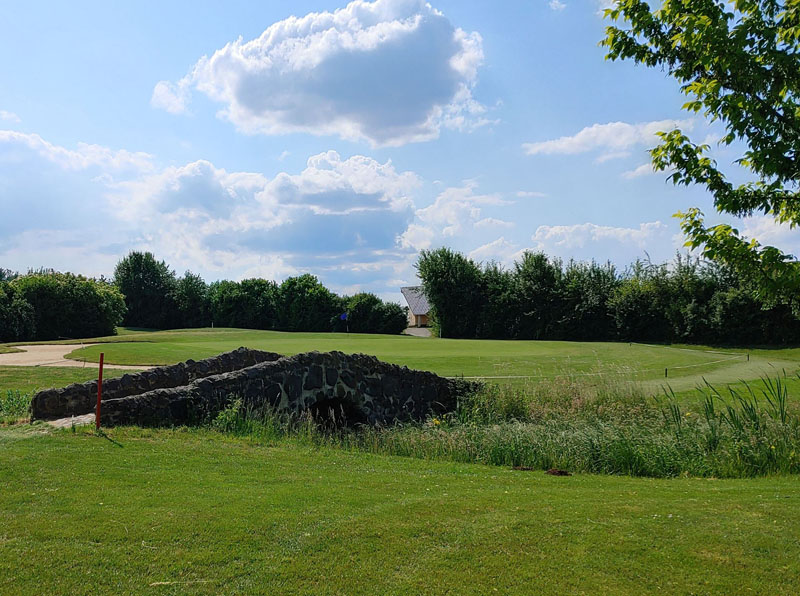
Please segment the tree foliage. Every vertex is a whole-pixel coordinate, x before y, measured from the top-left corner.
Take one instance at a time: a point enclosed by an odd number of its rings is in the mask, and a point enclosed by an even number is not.
[[[346,299],[347,328],[350,332],[363,333],[373,333],[396,334],[401,333],[408,325],[406,312],[399,304],[383,301],[373,293],[359,293]]]
[[[479,267],[471,260],[447,247],[431,251],[423,250],[416,264],[418,275],[422,282],[422,286],[431,307],[430,314],[435,332],[441,337],[475,337],[480,317],[480,301],[475,298],[482,293],[482,273]]]
[[[448,249],[422,252],[417,264],[424,291],[430,303],[434,329],[451,330],[446,336],[465,338],[596,340],[614,341],[682,342],[737,345],[797,343],[800,339],[800,322],[786,305],[769,304],[757,298],[752,284],[729,267],[679,256],[670,265],[637,261],[621,274],[610,264],[563,262],[540,253],[524,253],[509,271],[494,263],[481,265]]]
[[[173,292],[173,301],[175,308],[175,319],[172,324],[176,327],[189,328],[203,327],[210,325],[211,317],[209,310],[208,285],[200,276],[187,271],[184,276],[176,280]]]
[[[745,149],[737,163],[750,172],[753,179],[745,184],[734,185],[708,155],[709,146],[694,143],[679,130],[661,134],[662,143],[651,152],[656,170],[675,170],[669,177],[675,184],[704,186],[712,195],[716,210],[741,217],[761,213],[794,227],[800,224],[800,203],[798,199],[800,132],[800,0],[665,0],[656,11],[644,0],[619,0],[605,14],[616,24],[608,27],[604,42],[611,60],[628,59],[647,66],[661,68],[678,81],[689,100],[683,107],[690,112],[702,112],[709,120],[720,122],[727,130],[721,144],[741,143]],[[743,236],[729,224],[707,226],[699,208],[680,213],[688,247],[701,248],[705,257],[730,265],[744,277],[757,280],[756,291],[766,299],[796,303],[800,284],[800,268],[791,255]]]
[[[103,281],[89,279],[69,273],[41,272],[19,276],[7,285],[6,296],[11,295],[11,311],[17,313],[17,326],[19,339],[46,340],[64,338],[76,338],[114,335],[116,326],[121,323],[125,312],[124,298],[114,286]],[[27,319],[32,312],[32,323]],[[29,310],[22,302],[29,304]]]
[[[278,319],[278,328],[290,331],[329,331],[337,318],[345,310],[341,299],[321,284],[315,276],[309,274],[305,274],[300,276],[287,278],[279,287],[278,292],[280,307]]]
[[[33,339],[35,335],[35,313],[31,305],[14,286],[6,282],[0,282],[0,342],[20,341]]]
[[[174,273],[164,261],[158,261],[151,252],[132,251],[117,264],[114,274],[114,283],[124,296],[127,309],[125,324],[129,326],[160,329],[174,326],[176,278]]]

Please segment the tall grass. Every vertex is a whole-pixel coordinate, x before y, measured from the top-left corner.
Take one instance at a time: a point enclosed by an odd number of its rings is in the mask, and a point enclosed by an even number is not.
[[[744,383],[744,391],[731,388],[724,392],[708,384],[700,388],[697,409],[683,409],[669,390],[658,400],[649,397],[640,387],[619,381],[596,381],[565,378],[544,386],[521,388],[491,386],[460,403],[456,411],[441,419],[382,427],[366,426],[348,429],[307,415],[290,417],[267,411],[256,416],[243,412],[239,401],[219,415],[211,425],[218,430],[268,443],[287,440],[314,446],[327,446],[392,455],[540,469],[558,468],[572,471],[654,477],[692,476],[738,478],[772,474],[800,473],[800,418],[788,410],[785,378],[764,378],[758,386]]]

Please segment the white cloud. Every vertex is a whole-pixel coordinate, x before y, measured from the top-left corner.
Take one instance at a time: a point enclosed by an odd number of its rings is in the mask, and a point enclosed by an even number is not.
[[[36,134],[30,134],[7,130],[0,130],[0,144],[4,144],[12,148],[20,148],[32,150],[49,161],[69,170],[83,170],[94,166],[107,169],[116,170],[132,169],[146,171],[153,169],[152,156],[143,152],[131,152],[124,150],[115,150],[95,144],[77,143],[77,149],[72,150],[49,143]],[[1,161],[10,161],[16,159],[12,152],[6,152]]]
[[[384,164],[358,154],[347,158],[331,151],[312,156],[300,172],[282,172],[270,178],[258,172],[230,172],[204,160],[157,169],[148,156],[142,168],[119,167],[140,164],[139,154],[83,144],[72,150],[47,142],[37,135],[4,134],[0,138],[0,180],[5,180],[0,199],[0,263],[22,271],[29,267],[50,266],[90,273],[111,273],[113,263],[131,249],[151,250],[179,271],[190,269],[212,279],[257,276],[279,278],[305,271],[332,276],[326,283],[345,286],[375,279],[378,273],[387,280],[412,275],[413,253],[398,246],[398,236],[406,231],[414,215],[412,197],[420,183],[415,173],[397,171],[389,160]]]
[[[481,226],[498,225],[508,226],[509,222],[482,216],[482,208],[486,206],[502,206],[510,204],[494,194],[480,195],[474,193],[475,185],[472,181],[461,187],[449,187],[439,194],[433,204],[415,211],[415,220],[399,238],[399,242],[402,247],[418,250],[429,248],[437,241],[460,236]]]
[[[543,198],[548,197],[546,193],[535,191],[524,191],[520,190],[515,193],[517,197],[522,198]]]
[[[653,168],[652,163],[646,163],[639,166],[632,170],[623,172],[622,177],[626,179],[632,179],[652,175],[657,173]]]
[[[793,229],[787,224],[777,223],[773,217],[765,215],[756,215],[743,219],[743,225],[741,229],[742,235],[749,238],[755,238],[760,244],[765,245],[774,246],[784,251],[796,255],[800,255],[800,235],[797,229]]]
[[[596,164],[601,164],[611,160],[617,159],[621,159],[627,157],[631,155],[630,151],[614,151],[606,153],[600,155],[594,160]]]
[[[481,246],[468,253],[469,258],[481,262],[485,262],[494,261],[507,266],[513,263],[514,257],[519,251],[518,245],[505,239],[501,236],[495,240]]]
[[[189,79],[185,77],[176,84],[166,81],[160,81],[155,85],[150,102],[153,107],[164,110],[173,114],[181,114],[186,112],[190,98]]]
[[[596,5],[597,7],[596,11],[598,15],[603,16],[606,9],[613,8],[616,3],[616,0],[596,0]]]
[[[442,126],[464,130],[489,122],[481,116],[487,110],[471,96],[483,58],[481,35],[467,32],[453,26],[445,16],[422,0],[357,0],[333,12],[311,13],[301,18],[293,17],[272,24],[257,38],[249,41],[235,40],[197,62],[186,77],[174,84],[161,80],[154,89],[152,104],[173,112],[185,111],[190,86],[225,106],[219,114],[245,133],[279,134],[297,132],[364,140],[375,146],[394,146],[436,138]]]
[[[563,226],[539,226],[531,239],[543,249],[551,245],[573,248],[581,248],[590,243],[601,241],[611,241],[635,246],[644,249],[651,238],[655,235],[663,232],[668,228],[661,221],[641,223],[638,228],[604,226],[588,223]]]
[[[516,225],[512,222],[490,217],[479,220],[473,224],[476,229],[481,228],[492,228],[496,227],[511,228]]]
[[[561,11],[565,9],[567,5],[559,0],[550,0],[549,2],[549,6],[552,10],[557,11]]]
[[[561,137],[557,139],[523,144],[523,148],[526,154],[533,155],[579,154],[599,150],[606,151],[605,157],[612,156],[637,146],[657,144],[658,140],[656,133],[660,131],[667,131],[677,128],[689,130],[693,127],[693,120],[662,120],[635,124],[620,122],[613,122],[605,124],[595,124],[585,128],[574,135]]]
[[[20,123],[21,119],[15,113],[8,111],[4,110],[0,110],[0,120],[16,123]]]
[[[587,223],[571,225],[539,226],[531,238],[533,242],[532,250],[541,251],[551,256],[567,259],[604,261],[609,260],[621,266],[626,266],[634,260],[643,257],[647,254],[656,262],[665,262],[673,257],[676,246],[674,242],[674,229],[659,221],[641,223],[636,227],[612,226]]]

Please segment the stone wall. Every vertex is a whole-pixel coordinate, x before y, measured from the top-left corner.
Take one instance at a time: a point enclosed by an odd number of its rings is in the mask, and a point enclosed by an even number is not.
[[[198,361],[189,360],[175,365],[155,368],[133,374],[126,374],[121,377],[103,381],[103,403],[156,390],[187,386],[199,379],[246,368],[262,362],[274,361],[284,357],[280,354],[243,348]],[[60,389],[50,389],[38,392],[32,399],[31,409],[32,419],[54,419],[85,414],[95,411],[97,395],[97,381],[91,381],[80,384],[73,384]]]
[[[109,400],[103,403],[100,421],[105,425],[133,424],[144,425],[176,425],[209,420],[235,399],[241,399],[245,410],[256,413],[269,408],[288,413],[313,412],[327,417],[332,413],[341,423],[376,423],[423,418],[455,409],[459,397],[477,389],[478,384],[460,380],[447,379],[429,372],[414,370],[382,362],[371,356],[361,354],[347,355],[340,352],[321,353],[311,352],[264,362],[242,369],[197,379],[186,386],[158,389],[133,396]]]

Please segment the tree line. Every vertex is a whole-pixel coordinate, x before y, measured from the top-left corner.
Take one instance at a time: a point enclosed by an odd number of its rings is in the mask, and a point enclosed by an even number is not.
[[[508,270],[495,263],[480,264],[449,248],[421,252],[416,265],[423,289],[430,304],[433,329],[442,337],[463,338],[590,340],[699,343],[721,345],[792,344],[800,341],[800,322],[788,304],[770,302],[762,298],[755,283],[745,280],[730,267],[678,255],[671,264],[655,264],[639,260],[620,272],[610,263],[562,261],[537,252],[526,252]]]
[[[188,271],[179,278],[164,261],[157,260],[150,252],[131,252],[116,265],[113,280],[87,278],[83,276],[46,270],[33,271],[23,275],[0,268],[0,341],[21,341],[113,335],[117,325],[156,329],[209,327],[213,326],[273,330],[326,332],[331,331],[398,334],[407,326],[406,312],[399,304],[384,301],[369,292],[342,297],[330,291],[312,275],[306,274],[289,278],[281,283],[263,279],[247,279],[239,282],[223,280],[208,284],[199,276]]]

